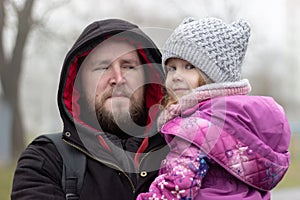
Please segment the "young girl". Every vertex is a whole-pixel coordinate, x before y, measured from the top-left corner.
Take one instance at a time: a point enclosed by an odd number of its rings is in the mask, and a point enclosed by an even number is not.
[[[289,163],[289,154],[288,149],[290,137],[289,125],[283,109],[271,97],[255,96],[248,96],[251,89],[248,80],[241,78],[241,66],[247,47],[250,32],[250,28],[247,22],[241,20],[230,24],[225,24],[222,20],[214,18],[206,18],[199,20],[187,17],[174,31],[165,43],[163,55],[163,64],[166,74],[166,86],[168,93],[164,103],[165,108],[158,120],[158,124],[171,150],[162,164],[160,174],[151,185],[148,193],[140,194],[137,199],[198,199],[204,200],[219,199],[226,200],[245,199],[249,200],[270,199],[270,190],[278,184],[288,169]]]

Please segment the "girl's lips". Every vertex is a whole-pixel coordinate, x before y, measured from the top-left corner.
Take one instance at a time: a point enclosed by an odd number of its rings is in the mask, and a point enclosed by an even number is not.
[[[177,88],[173,89],[173,91],[185,91],[190,89],[187,88]]]
[[[178,97],[182,97],[184,95],[188,94],[190,91],[190,89],[184,88],[178,88],[174,90],[173,89],[174,94]]]

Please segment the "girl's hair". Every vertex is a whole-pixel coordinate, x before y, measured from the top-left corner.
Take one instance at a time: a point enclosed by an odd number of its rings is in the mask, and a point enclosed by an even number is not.
[[[168,107],[169,106],[173,104],[176,104],[178,102],[178,98],[177,100],[173,95],[170,95],[169,90],[165,87],[166,94],[165,95],[162,99],[161,102],[161,106],[162,104],[163,109]]]

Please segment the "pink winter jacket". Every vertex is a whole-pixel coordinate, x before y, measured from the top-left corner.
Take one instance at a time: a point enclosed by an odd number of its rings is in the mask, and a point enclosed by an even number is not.
[[[164,135],[170,147],[171,151],[162,165],[161,174],[150,187],[150,194],[158,199],[172,199],[164,197],[173,195],[174,199],[196,199],[200,200],[217,199],[226,199],[230,200],[241,199],[257,200],[262,199],[270,199],[270,195],[269,191],[279,183],[288,169],[290,156],[288,150],[290,138],[290,131],[288,122],[282,107],[275,102],[271,97],[253,96],[244,95],[247,91],[244,86],[231,93],[232,88],[224,88],[221,90],[210,90],[209,96],[214,98],[203,98],[205,92],[201,91],[196,91],[185,99],[185,102],[197,99],[201,103],[190,104],[194,106],[177,105],[167,112],[164,117],[169,122],[162,126],[161,131]],[[188,170],[183,176],[190,180],[188,184],[195,188],[180,188],[182,183],[176,185],[169,190],[165,181],[170,182],[170,173],[168,174],[165,169],[173,170],[176,165],[172,160],[183,160],[183,162],[177,161],[181,165],[190,165],[191,161],[196,158],[205,158],[203,152],[207,155],[209,168],[206,176],[194,176],[199,171]],[[149,194],[140,194],[141,199],[151,199]],[[198,164],[195,169],[207,170]],[[198,184],[190,185],[195,182],[194,177],[198,178]]]

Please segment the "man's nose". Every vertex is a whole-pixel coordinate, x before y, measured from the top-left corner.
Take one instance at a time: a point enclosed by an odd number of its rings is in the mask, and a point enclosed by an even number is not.
[[[122,71],[120,66],[116,65],[111,67],[111,71],[110,76],[111,76],[109,82],[112,85],[116,85],[124,83],[125,79],[124,80],[124,75]]]

